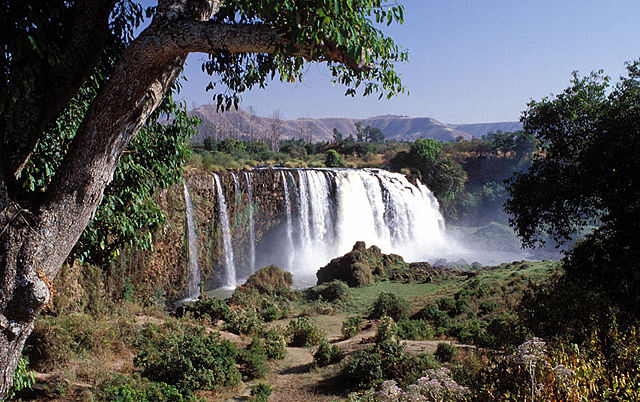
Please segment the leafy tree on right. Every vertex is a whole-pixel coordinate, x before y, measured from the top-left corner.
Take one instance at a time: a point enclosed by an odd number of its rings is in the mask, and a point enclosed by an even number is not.
[[[509,198],[504,208],[511,216],[510,221],[527,247],[540,246],[548,236],[562,244],[579,231],[593,229],[566,256],[564,266],[571,278],[604,294],[619,307],[635,316],[640,312],[640,243],[637,239],[640,231],[640,88],[640,61],[627,64],[627,72],[614,87],[610,83],[610,79],[600,71],[581,78],[575,72],[570,86],[557,96],[530,102],[521,119],[526,134],[534,135],[537,140],[538,150],[528,171],[514,175],[508,186]]]

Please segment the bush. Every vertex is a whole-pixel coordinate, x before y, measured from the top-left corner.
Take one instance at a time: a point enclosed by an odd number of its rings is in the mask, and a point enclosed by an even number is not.
[[[375,340],[376,344],[378,344],[389,341],[394,341],[397,330],[397,326],[391,317],[383,316],[380,320],[376,331]]]
[[[345,167],[345,165],[343,157],[334,150],[329,150],[326,155],[325,164],[328,167],[335,167],[340,168]]]
[[[324,334],[319,328],[316,323],[307,317],[300,317],[290,321],[287,328],[287,332],[289,336],[291,345],[294,346],[305,346],[305,347],[317,345],[324,338]]]
[[[406,300],[398,297],[394,293],[381,292],[376,300],[371,307],[369,315],[370,318],[381,318],[382,316],[386,316],[390,317],[396,321],[406,318],[406,312],[408,308],[408,304]]]
[[[175,386],[180,392],[190,394],[193,390],[202,389],[214,390],[227,386],[236,386],[240,381],[241,376],[236,367],[236,359],[238,352],[234,345],[225,340],[220,341],[218,334],[206,335],[203,330],[193,330],[182,333],[177,332],[163,331],[158,327],[151,325],[143,331],[143,340],[137,356],[134,360],[134,365],[142,369],[142,375],[153,381],[162,382]]]
[[[100,385],[93,396],[95,401],[116,402],[136,402],[159,401],[170,401],[174,402],[191,401],[195,401],[195,399],[190,397],[186,397],[175,387],[162,382],[154,382],[142,377],[138,373],[134,373],[130,376],[118,375]]]
[[[241,350],[238,356],[238,362],[240,365],[240,371],[245,381],[264,377],[268,373],[269,368],[266,362],[267,358],[264,340],[257,338],[253,338],[252,342],[247,347],[245,350]]]
[[[443,342],[438,343],[435,355],[438,361],[443,362],[451,362],[456,355],[458,351],[456,347],[449,343]]]
[[[486,315],[492,312],[497,308],[500,306],[497,302],[486,301],[482,301],[479,305],[480,314],[482,315]]]
[[[220,320],[224,320],[230,315],[231,311],[227,303],[223,300],[216,298],[201,299],[185,306],[184,311],[192,314],[194,318],[208,317],[213,322]]]
[[[399,339],[414,340],[426,340],[431,339],[435,336],[435,332],[431,326],[427,321],[423,320],[402,320],[397,323],[397,334]]]
[[[373,349],[368,349],[354,352],[341,368],[341,372],[339,377],[349,389],[358,390],[366,389],[379,386],[384,379],[382,368],[382,356]]]
[[[318,367],[323,367],[332,364],[336,363],[342,360],[344,353],[341,348],[335,345],[330,345],[326,340],[322,340],[319,345],[318,350],[313,354],[314,360],[314,364]]]
[[[343,322],[341,331],[343,336],[347,339],[357,335],[360,330],[363,320],[360,316],[351,316],[347,320]]]
[[[254,308],[248,308],[241,310],[235,310],[231,312],[224,324],[223,328],[228,331],[232,332],[239,335],[251,335],[259,333],[264,329],[264,323]]]
[[[444,328],[448,327],[451,323],[451,319],[447,313],[447,312],[441,310],[435,306],[426,306],[412,317],[414,319],[421,319],[426,320],[431,322],[435,328]]]
[[[340,280],[333,280],[333,281],[307,289],[304,297],[311,301],[321,299],[335,304],[340,303],[345,303],[351,298],[351,292],[349,286],[344,282]]]
[[[280,332],[276,330],[270,330],[264,334],[264,346],[265,352],[267,357],[271,359],[283,359],[286,355],[287,352],[286,347],[286,340],[284,335]]]
[[[272,392],[272,388],[269,384],[265,383],[259,383],[251,386],[251,392],[250,394],[252,398],[250,399],[256,402],[267,402],[269,397]]]

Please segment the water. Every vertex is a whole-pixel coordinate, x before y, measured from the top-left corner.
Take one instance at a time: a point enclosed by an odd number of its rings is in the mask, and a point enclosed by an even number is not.
[[[427,187],[420,182],[412,183],[403,175],[379,169],[279,169],[284,201],[284,213],[276,227],[266,229],[264,236],[256,243],[252,210],[250,218],[250,257],[252,268],[275,264],[293,273],[296,286],[314,285],[316,271],[332,259],[349,252],[357,241],[364,241],[367,246],[376,245],[386,254],[400,254],[407,262],[426,261],[432,262],[442,258],[451,261],[465,260],[470,263],[476,261],[486,265],[504,261],[522,259],[522,254],[508,256],[496,254],[486,250],[471,250],[447,234],[444,220],[439,211],[438,201]],[[233,264],[233,252],[224,197],[221,190],[219,177],[215,176],[216,188],[221,205],[219,209],[225,254],[225,287],[235,286],[235,270]],[[244,173],[251,204],[260,204],[260,192],[252,187],[252,183],[261,170]]]
[[[293,240],[293,232],[292,215],[291,202],[287,182],[289,178],[295,183],[294,179],[290,172],[280,171],[283,184],[284,196],[285,200],[286,220],[286,232],[288,248],[288,257],[287,261],[288,263],[286,267],[287,271],[291,272],[293,268],[293,260],[295,257],[295,250]]]
[[[244,172],[248,198],[249,208],[249,259],[250,271],[251,273],[255,272],[255,239],[254,216],[253,193],[251,176],[248,172]]]
[[[186,209],[187,227],[188,257],[189,272],[188,279],[188,290],[187,299],[197,299],[200,295],[200,283],[201,279],[198,261],[198,250],[197,246],[198,240],[195,229],[195,225],[193,217],[193,210],[191,198],[186,184],[183,184]]]
[[[236,285],[236,277],[234,261],[233,247],[226,202],[224,194],[221,187],[219,175],[214,174],[214,184],[216,189],[218,200],[219,218],[222,230],[223,244],[225,261],[224,262],[224,266],[223,287],[228,288],[234,288]]]

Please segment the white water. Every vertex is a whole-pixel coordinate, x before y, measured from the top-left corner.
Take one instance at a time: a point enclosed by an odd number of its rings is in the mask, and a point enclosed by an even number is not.
[[[296,245],[293,253],[288,252],[288,259],[293,261],[294,274],[311,275],[333,258],[346,254],[357,241],[364,241],[367,246],[376,245],[385,253],[401,254],[407,261],[424,261],[435,258],[457,256],[462,248],[446,237],[444,220],[438,210],[438,202],[426,186],[420,184],[414,185],[403,175],[376,169],[355,170],[345,169],[334,170],[314,169],[301,169],[296,171],[298,179],[299,204],[295,224],[299,229],[291,243]],[[285,201],[289,197],[285,192]],[[335,195],[330,191],[335,188]]]
[[[186,208],[187,230],[188,254],[189,275],[188,276],[188,290],[187,299],[197,299],[200,295],[200,283],[201,279],[198,261],[198,250],[197,245],[198,241],[193,216],[191,198],[186,183],[183,184],[184,192],[184,196]]]
[[[291,206],[291,202],[289,193],[287,181],[289,177],[293,183],[294,181],[293,177],[290,172],[285,173],[284,171],[280,171],[283,184],[284,196],[285,200],[286,218],[286,231],[288,248],[287,271],[291,272],[293,268],[293,261],[295,257],[295,250],[293,240],[292,210]]]
[[[223,281],[223,287],[228,288],[234,288],[236,285],[236,277],[233,250],[226,201],[221,187],[219,175],[213,174],[218,200],[219,218],[221,226],[222,232],[224,252],[225,261],[224,265],[225,269]]]
[[[253,193],[251,176],[248,172],[244,172],[248,198],[249,208],[249,257],[250,271],[251,273],[255,272],[255,239],[254,216]]]

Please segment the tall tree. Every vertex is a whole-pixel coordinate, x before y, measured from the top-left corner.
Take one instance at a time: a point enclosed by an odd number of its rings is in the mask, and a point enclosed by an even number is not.
[[[595,290],[601,291],[626,310],[635,314],[640,313],[640,250],[637,239],[640,228],[640,126],[640,62],[627,64],[627,75],[611,88],[608,77],[599,72],[581,78],[575,73],[570,86],[557,96],[531,102],[522,117],[525,133],[535,136],[540,148],[528,171],[514,176],[508,188],[510,197],[504,208],[513,216],[510,220],[527,247],[542,244],[548,236],[559,242],[571,239],[580,229],[592,229],[591,233],[578,243],[565,260],[564,266],[573,279],[578,280]]]
[[[136,36],[135,29],[142,19],[142,7],[130,0],[50,0],[34,2],[6,0],[0,12],[0,41],[3,51],[0,55],[0,147],[0,398],[7,394],[23,345],[33,328],[34,320],[50,297],[49,285],[99,206],[106,186],[111,180],[125,150],[173,86],[189,52],[206,52],[211,56],[202,69],[215,77],[210,86],[222,85],[225,89],[215,97],[220,107],[227,108],[237,104],[241,92],[256,85],[261,87],[277,73],[283,81],[301,80],[306,62],[326,62],[335,80],[347,86],[347,94],[354,95],[359,87],[365,95],[377,92],[390,97],[403,89],[393,63],[407,57],[391,39],[384,36],[374,22],[402,22],[403,7],[377,0],[319,0],[300,2],[284,0],[159,0],[158,5],[150,10],[151,23]],[[85,84],[96,77],[106,78],[89,105],[45,191],[34,196],[25,193],[18,182],[36,147],[50,126]]]

